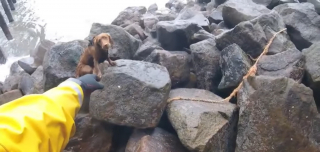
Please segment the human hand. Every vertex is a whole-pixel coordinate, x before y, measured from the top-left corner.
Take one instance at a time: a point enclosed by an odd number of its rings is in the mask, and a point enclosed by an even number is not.
[[[78,78],[77,79],[82,82],[81,83],[80,85],[82,88],[84,93],[86,94],[90,94],[94,91],[98,89],[103,89],[104,87],[103,85],[96,81],[100,78],[97,77],[97,75],[91,74],[87,74],[82,76]]]

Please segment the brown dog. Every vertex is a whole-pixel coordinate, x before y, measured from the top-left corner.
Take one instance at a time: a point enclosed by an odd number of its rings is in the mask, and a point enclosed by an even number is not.
[[[102,75],[101,71],[99,67],[99,63],[103,63],[106,59],[111,66],[115,66],[116,64],[115,62],[110,59],[108,55],[108,51],[113,45],[113,41],[111,37],[108,33],[102,33],[92,38],[94,39],[89,41],[89,44],[82,55],[81,54],[80,60],[77,66],[76,71],[76,77],[78,77],[82,76],[86,74],[95,74],[98,76],[99,80],[101,79]]]

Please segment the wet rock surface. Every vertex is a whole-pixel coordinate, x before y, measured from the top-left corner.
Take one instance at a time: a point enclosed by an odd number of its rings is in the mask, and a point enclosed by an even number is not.
[[[320,41],[320,35],[318,34],[320,31],[320,17],[316,12],[312,3],[287,3],[278,6],[273,9],[278,12],[282,17],[285,23],[288,28],[288,34],[289,34],[292,41],[296,46],[299,50],[310,47],[313,43],[318,42]]]
[[[237,145],[236,152],[249,151],[247,152],[256,151],[319,151],[320,141],[319,131],[320,117],[314,102],[312,90],[296,82],[292,79],[284,77],[280,78],[261,76],[256,77],[251,77],[244,81],[244,85],[238,95],[238,103],[240,107],[239,121],[238,126]]]
[[[5,64],[7,60],[7,58],[4,53],[3,49],[0,47],[0,64]]]
[[[55,43],[49,40],[48,40],[44,39],[46,40],[41,40],[39,44],[35,47],[37,48],[35,49],[30,52],[30,56],[34,58],[34,61],[36,65],[42,65],[43,63],[43,61],[45,54]]]
[[[165,152],[171,151],[178,152],[188,152],[188,150],[184,147],[183,146],[177,137],[164,130],[160,128],[153,128],[155,129],[150,129],[142,130],[136,129],[131,136],[129,140],[126,148],[126,152],[150,152],[148,151]]]
[[[119,13],[119,14],[116,18],[111,24],[119,26],[124,27],[133,23],[138,22],[139,22],[140,17],[147,12],[147,11],[146,7],[142,6],[137,6],[135,7],[127,7],[126,9]]]
[[[21,68],[26,72],[31,75],[37,68],[39,66],[35,63],[35,59],[32,57],[29,57],[25,58],[18,60],[18,63]]]
[[[117,66],[113,67],[104,68],[101,83],[109,87],[106,87],[102,90],[97,91],[92,93],[89,108],[90,114],[96,119],[119,125],[131,126],[138,128],[146,128],[155,127],[158,123],[165,108],[168,95],[171,87],[171,83],[169,73],[166,68],[157,64],[142,61],[124,60],[117,60]]]
[[[11,101],[19,98],[23,96],[20,90],[16,89],[14,90],[12,90],[0,95],[0,105],[2,105]]]
[[[154,50],[163,50],[163,48],[159,45],[161,45],[156,39],[148,38],[148,40],[147,38],[135,53],[133,57],[133,59],[138,60],[143,60],[149,56]]]
[[[167,110],[169,119],[178,134],[179,138],[183,145],[191,151],[203,152],[220,151],[229,151],[235,148],[234,140],[235,141],[234,135],[235,133],[233,130],[236,125],[237,119],[236,115],[237,111],[236,106],[230,103],[207,103],[195,101],[187,100],[175,100],[168,104]],[[182,88],[180,89],[175,89],[170,92],[169,99],[177,97],[188,98],[203,100],[213,100],[219,102],[222,98],[206,90],[194,89],[188,89]]]

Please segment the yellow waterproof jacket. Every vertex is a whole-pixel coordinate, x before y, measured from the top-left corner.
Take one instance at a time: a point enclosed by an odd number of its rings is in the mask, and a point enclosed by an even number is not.
[[[74,135],[75,129],[74,119],[81,106],[83,98],[83,90],[77,83],[70,81],[65,81],[58,86],[42,94],[32,95],[28,95],[0,106],[0,152],[62,152],[68,142],[70,137]]]

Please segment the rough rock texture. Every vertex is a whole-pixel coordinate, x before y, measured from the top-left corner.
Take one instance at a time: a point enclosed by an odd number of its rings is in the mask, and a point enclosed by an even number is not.
[[[318,0],[307,0],[307,2],[312,3],[314,6],[316,11],[320,16],[320,1]]]
[[[75,75],[75,70],[78,63],[81,55],[84,50],[84,48],[80,43],[79,41],[75,40],[76,41],[67,42],[63,42],[55,44],[46,54],[44,60],[43,65],[45,81],[45,91],[50,89],[56,86],[63,81],[70,77],[74,77]]]
[[[169,13],[163,14],[163,13],[156,14],[157,18],[158,16],[159,21],[170,21],[175,20],[175,19],[177,16],[178,15],[173,13]]]
[[[183,9],[176,18],[175,20],[185,20],[198,25],[202,27],[208,27],[209,25],[209,20],[199,11],[195,10],[192,8],[187,8],[187,7]]]
[[[37,48],[35,49],[30,52],[30,56],[33,57],[36,64],[37,65],[42,65],[43,63],[43,61],[45,54],[55,43],[49,40],[43,39],[45,40],[41,40],[39,44],[35,47]]]
[[[2,91],[3,87],[3,83],[1,81],[0,84],[0,94],[4,93]]]
[[[271,13],[262,15],[252,20],[244,22],[239,23],[236,27],[224,33],[217,36],[216,41],[217,47],[221,50],[230,45],[235,43],[241,47],[243,51],[244,51],[252,57],[255,58],[259,56],[262,52],[264,48],[267,43],[275,33],[285,28],[286,27],[280,15],[277,12],[273,11]],[[279,53],[285,51],[289,49],[295,49],[295,45],[291,42],[289,37],[286,32],[281,32],[283,33],[278,34],[272,43],[269,49],[269,54],[274,54]]]
[[[192,62],[197,79],[197,87],[201,89],[209,90],[214,92],[216,91],[221,78],[221,71],[219,65],[220,55],[220,51],[216,48],[215,43],[213,39],[209,39],[190,45]]]
[[[215,39],[215,36],[203,29],[200,29],[198,32],[194,33],[193,38],[192,36],[191,42],[192,44],[195,43],[208,39]]]
[[[7,58],[4,53],[2,48],[0,46],[0,64],[5,64],[7,60]]]
[[[305,65],[306,75],[307,85],[311,88],[313,89],[315,98],[316,101],[318,106],[320,106],[320,93],[319,95],[320,87],[320,42],[319,42],[310,46],[309,48],[302,50],[303,56],[304,56],[306,61]]]
[[[288,3],[287,4],[283,4],[276,7],[273,9],[276,11],[281,15],[288,29],[288,32],[292,41],[296,46],[299,50],[310,47],[313,43],[318,42],[320,41],[320,17],[316,12],[312,3]]]
[[[114,45],[112,49],[110,50],[109,51],[109,55],[111,58],[118,59],[132,59],[133,56],[136,51],[139,47],[140,45],[140,41],[132,36],[122,28],[114,25],[106,25],[98,23],[93,23],[91,28],[90,33],[87,39],[91,39],[92,37],[101,33],[109,33],[114,41]]]
[[[148,8],[147,12],[150,13],[154,13],[158,10],[158,6],[155,2],[154,4],[151,4]]]
[[[112,138],[113,134],[112,130],[112,126],[104,124],[103,122],[100,122],[90,117],[89,114],[78,114],[75,120],[76,128],[77,128],[75,134],[70,140],[66,148],[65,149],[70,151],[71,152],[109,152],[111,148],[112,142]]]
[[[32,93],[39,94],[44,92],[44,82],[45,82],[43,70],[43,66],[39,66],[36,70],[31,76],[32,80],[33,78],[34,85],[33,83]]]
[[[173,21],[162,21],[158,22],[156,27],[157,31],[157,38],[163,48],[170,51],[173,50],[183,50],[183,48],[188,48],[189,46],[194,33],[198,32],[201,28],[198,25],[185,20],[177,20]]]
[[[221,152],[230,151],[234,150],[235,146],[235,129],[237,122],[237,110],[236,106],[230,103],[208,103],[186,100],[176,100],[168,104],[167,111],[169,119],[171,123],[177,132],[180,140],[185,147],[191,151],[200,152],[209,152],[216,151]],[[182,88],[180,89],[175,89],[170,92],[169,99],[177,97],[198,99],[219,101],[223,99],[207,90],[193,89],[188,89]]]
[[[218,7],[223,7],[222,10],[222,15],[223,19],[227,26],[231,27],[230,28],[234,27],[241,22],[250,20],[255,18],[263,14],[266,14],[270,12],[271,11],[264,6],[254,3],[250,0],[240,0],[242,1],[234,0],[230,0]]]
[[[222,50],[220,60],[220,66],[222,73],[223,76],[221,81],[218,87],[219,90],[232,89],[236,88],[242,80],[244,75],[246,74],[251,66],[251,62],[250,60],[240,47],[236,44],[233,44],[229,46]]]
[[[210,23],[214,23],[218,24],[223,21],[222,12],[218,11],[212,11],[209,15],[208,20],[209,18]]]
[[[276,6],[281,5],[279,4],[290,3],[299,3],[299,1],[297,0],[251,0],[254,2],[258,4],[264,5],[265,6],[270,9],[272,9]]]
[[[304,71],[305,59],[300,51],[296,49],[291,49],[293,50],[289,50],[273,55],[266,55],[262,57],[259,61],[257,65],[257,75],[265,75],[279,77],[288,77],[293,79],[297,81],[297,82],[301,82],[302,79],[304,75]]]
[[[148,38],[147,38],[135,53],[133,57],[133,59],[138,60],[142,60],[146,58],[148,56],[155,50],[163,50],[163,48],[159,45],[161,45],[156,39]]]
[[[156,29],[156,25],[159,20],[157,16],[153,14],[144,14],[140,21],[140,26],[145,29],[146,33],[147,32],[155,31]]]
[[[32,75],[30,75],[26,73],[22,73],[21,76],[18,86],[18,90],[19,88],[24,96],[25,95],[33,93],[34,81],[31,76]]]
[[[104,68],[101,83],[107,86],[102,90],[96,91],[92,93],[89,108],[90,114],[96,119],[119,125],[132,126],[136,128],[148,128],[157,126],[166,105],[166,100],[170,91],[171,85],[169,73],[166,68],[157,64],[146,62],[120,59],[122,60],[116,60],[117,66],[113,67]]]
[[[317,110],[314,102],[312,90],[302,84],[298,83],[292,79],[284,77],[280,78],[261,76],[251,77],[244,81],[244,85],[238,94],[238,103],[240,107],[240,110],[238,126],[237,145],[236,152],[277,151],[299,152],[310,151],[318,152],[320,148],[320,116]]]
[[[37,68],[38,66],[35,62],[34,58],[32,57],[25,57],[27,58],[23,58],[19,60],[18,61],[19,66],[26,72],[31,75]]]
[[[133,23],[138,22],[139,22],[141,16],[147,12],[147,11],[146,7],[142,6],[136,6],[134,7],[127,7],[126,9],[119,13],[119,14],[116,18],[111,24],[119,26],[124,27]]]
[[[170,1],[166,3],[165,6],[166,7],[170,9],[175,12],[179,13],[187,4],[187,0],[168,0]]]
[[[143,61],[145,61],[158,64],[163,66],[166,67],[169,73],[171,81],[172,87],[174,87],[187,81],[188,81],[190,72],[189,58],[188,53],[187,53],[183,51],[171,51],[171,52],[163,50],[155,50]]]
[[[133,36],[139,37],[141,41],[142,40],[146,39],[147,36],[144,31],[139,24],[140,23],[133,23],[129,25],[124,28],[125,30]]]
[[[134,130],[134,131],[130,138],[126,147],[126,152],[188,152],[184,146],[183,148],[183,146],[179,140],[179,138],[160,128],[157,128],[153,129],[147,129],[143,130],[139,129]]]
[[[12,90],[3,94],[0,95],[0,105],[2,105],[11,101],[19,98],[23,96],[20,90],[16,89],[17,90]]]
[[[13,90],[18,89],[18,85],[19,85],[21,79],[21,75],[26,72],[19,72],[21,73],[16,73],[6,78],[3,84],[3,88],[2,89],[3,93]]]
[[[13,75],[17,73],[24,72],[24,71],[20,66],[18,63],[18,61],[14,62],[13,62],[10,67],[10,75]]]

